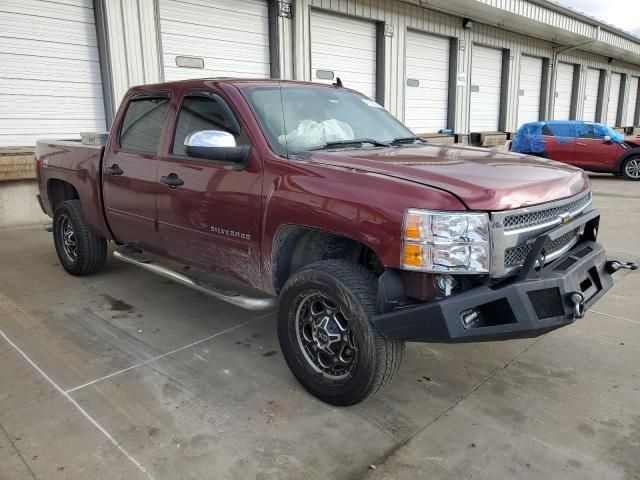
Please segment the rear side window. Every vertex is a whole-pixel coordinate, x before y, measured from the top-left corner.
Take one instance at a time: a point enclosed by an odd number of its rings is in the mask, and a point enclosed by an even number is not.
[[[120,147],[124,150],[143,153],[156,153],[160,141],[160,137],[169,103],[169,97],[143,97],[145,98],[134,99],[130,102],[123,121],[119,139]]]
[[[548,135],[552,135],[556,137],[564,137],[575,138],[575,129],[573,125],[569,123],[550,123],[544,126],[552,133],[548,134],[542,133]]]

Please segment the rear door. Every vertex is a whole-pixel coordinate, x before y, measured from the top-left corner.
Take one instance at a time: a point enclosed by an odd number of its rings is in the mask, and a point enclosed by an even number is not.
[[[103,163],[103,190],[106,218],[115,237],[119,242],[137,245],[144,249],[160,253],[164,250],[156,228],[157,211],[156,206],[158,187],[156,181],[158,165],[157,155],[160,147],[170,99],[168,93],[156,92],[138,95],[131,98],[128,103],[118,131],[108,146]]]
[[[582,168],[596,170],[608,170],[613,169],[621,153],[621,148],[619,144],[615,142],[606,143],[603,137],[595,134],[593,125],[585,125],[579,127],[575,153],[575,164]]]
[[[574,131],[569,123],[560,122],[545,125],[542,130],[543,140],[545,147],[545,156],[548,158],[570,164],[574,164],[574,158],[576,142]]]
[[[168,133],[163,155],[159,163],[158,180],[161,190],[158,196],[158,228],[169,256],[187,264],[230,275],[253,284],[260,269],[260,253],[258,248],[260,235],[262,167],[260,157],[254,148],[247,165],[238,170],[238,165],[223,161],[192,158],[187,155],[184,142],[189,134],[204,130],[226,131],[233,134],[237,145],[252,145],[239,120],[219,92],[194,90],[186,93],[181,104],[175,99],[176,117],[171,121],[172,127]],[[174,188],[161,183],[162,177],[176,177],[184,183]],[[240,134],[234,129],[236,124],[240,124]]]

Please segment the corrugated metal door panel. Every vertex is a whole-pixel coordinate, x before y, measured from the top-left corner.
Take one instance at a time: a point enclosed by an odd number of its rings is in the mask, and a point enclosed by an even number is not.
[[[43,0],[3,0],[0,15],[0,111],[0,146],[32,146],[38,138],[79,138],[80,131],[102,131],[106,128],[103,96],[92,0],[76,0],[63,3]]]
[[[616,126],[620,96],[621,85],[622,75],[619,73],[611,73],[610,86],[610,91],[608,103],[607,114],[607,119],[606,123],[610,126]]]
[[[518,118],[517,125],[518,129],[524,123],[540,121],[540,103],[542,83],[542,76],[543,60],[539,58],[527,56],[521,56],[520,69],[517,118]]]
[[[376,99],[376,23],[317,11],[312,11],[310,32],[311,40],[311,77],[313,81],[325,83],[333,83],[336,77],[340,77],[345,87],[351,88],[360,92],[372,99]],[[333,72],[334,79],[318,78],[318,72]]]
[[[634,126],[635,122],[635,114],[637,105],[638,95],[639,81],[639,77],[632,76],[630,80],[629,94],[625,126]]]
[[[470,132],[497,131],[499,126],[502,72],[502,60],[503,54],[502,50],[490,48],[478,45],[472,45],[472,58],[470,104]]]
[[[405,122],[415,133],[433,133],[447,127],[449,76],[449,61],[450,39],[408,30],[406,38],[406,72],[405,93]]]
[[[588,68],[587,71],[584,106],[583,116],[583,120],[593,122],[595,121],[598,98],[599,85],[600,79],[600,71],[596,69]]]
[[[569,120],[571,113],[571,104],[573,96],[573,84],[574,66],[566,63],[558,63],[555,90],[555,94],[554,113],[553,118],[556,120]]]
[[[165,80],[170,81],[192,78],[225,76],[255,78],[268,78],[270,74],[268,8],[267,0],[217,0],[213,1],[193,0],[186,2],[175,0],[160,0],[160,20]],[[176,57],[200,57],[204,63],[204,68],[186,68],[177,66]]]

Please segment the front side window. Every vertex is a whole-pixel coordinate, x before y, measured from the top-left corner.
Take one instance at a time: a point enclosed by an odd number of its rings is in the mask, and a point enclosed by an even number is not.
[[[146,96],[138,99],[134,98],[129,104],[120,130],[119,141],[120,146],[123,150],[141,153],[150,153],[155,154],[157,151],[164,122],[169,103],[169,97],[150,97]]]
[[[594,130],[593,125],[587,124],[577,124],[576,126],[577,136],[580,138],[594,138]]]
[[[173,154],[183,156],[187,155],[184,143],[186,138],[194,132],[206,130],[223,131],[232,134],[235,138],[237,146],[248,145],[248,140],[242,132],[232,112],[224,101],[215,95],[201,94],[203,95],[193,95],[185,97],[182,105],[176,126],[172,150]]]
[[[248,90],[246,94],[273,146],[280,153],[305,151],[326,148],[352,141],[366,140],[378,143],[389,143],[399,139],[415,139],[415,135],[378,104],[363,96],[347,90],[319,87],[282,86],[284,87],[256,87]]]

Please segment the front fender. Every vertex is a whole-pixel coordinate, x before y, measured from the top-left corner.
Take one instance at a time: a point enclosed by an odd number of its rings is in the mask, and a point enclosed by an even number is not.
[[[279,229],[285,225],[296,225],[324,231],[357,241],[372,250],[386,267],[400,268],[401,234],[404,212],[408,208],[423,208],[437,210],[466,210],[465,206],[454,196],[445,191],[377,174],[341,171],[324,167],[314,174],[291,174],[274,178],[266,187],[265,195],[263,247],[265,266],[270,265],[274,248],[273,243]]]

